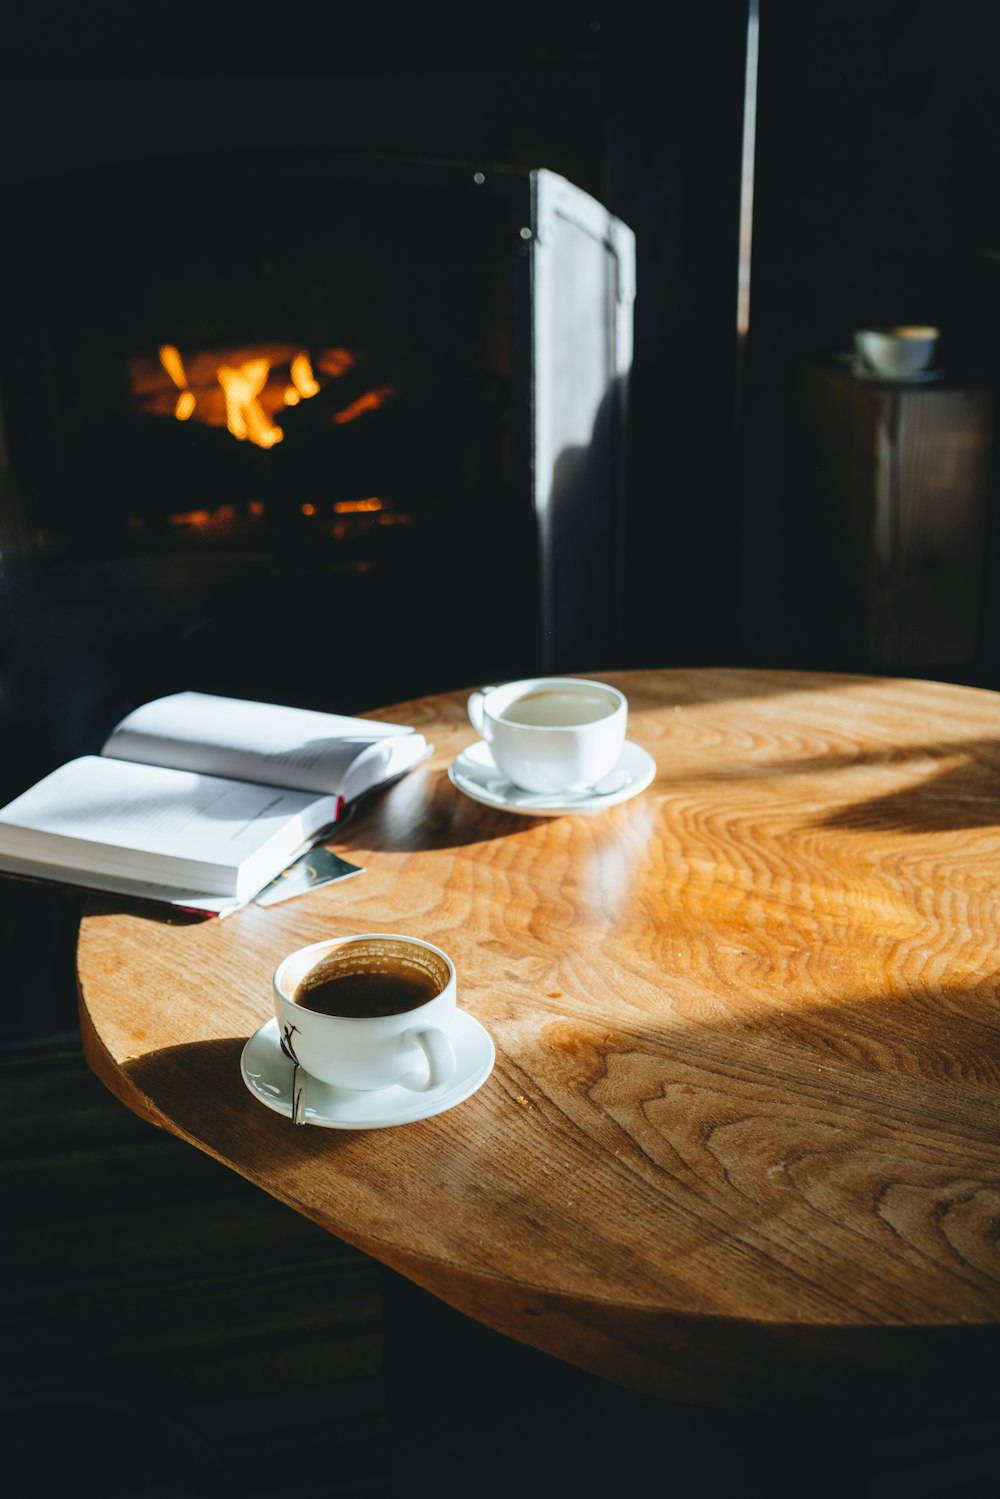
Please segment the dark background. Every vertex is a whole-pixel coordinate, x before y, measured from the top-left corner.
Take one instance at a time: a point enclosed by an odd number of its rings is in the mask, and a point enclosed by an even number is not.
[[[827,7],[761,0],[749,341],[741,354],[735,335],[747,0],[701,5],[596,7],[581,16],[504,12],[488,19],[351,15],[304,6],[286,20],[249,7],[238,24],[211,9],[188,22],[144,20],[124,6],[34,9],[7,22],[0,181],[125,163],[139,170],[194,146],[225,161],[286,136],[289,147],[552,169],[594,195],[636,231],[638,263],[628,510],[630,602],[614,647],[622,665],[794,660],[816,665],[811,619],[781,606],[817,559],[788,548],[786,514],[809,504],[801,472],[789,473],[788,386],[803,361],[836,357],[866,321],[939,323],[948,365],[994,379],[1000,323],[1000,208],[996,189],[1000,118],[995,74],[996,8],[988,3],[854,0]],[[992,669],[992,642],[985,640],[960,674],[971,677]]]
[[[837,358],[862,323],[909,321],[941,325],[950,368],[994,386],[1000,333],[1000,113],[994,5],[916,0],[761,1],[750,334],[741,348],[736,323],[747,3],[705,0],[680,6],[599,6],[555,16],[530,7],[440,12],[303,7],[139,11],[134,5],[33,6],[3,19],[0,194],[4,185],[111,163],[141,172],[184,148],[243,153],[265,138],[411,158],[550,168],[592,194],[636,231],[638,288],[629,429],[626,608],[600,659],[580,659],[573,668],[735,665],[867,670],[871,663],[830,645],[821,532],[812,517],[815,478],[801,462],[793,396],[803,364]],[[98,1097],[75,1049],[74,943],[79,896],[9,881],[0,888],[0,928],[8,1002],[3,1046],[6,1178],[12,1442],[30,1457],[39,1494],[63,1460],[113,1493],[301,1492],[276,1428],[306,1408],[326,1438],[317,1461],[346,1494],[374,1494],[372,1451],[405,1480],[420,1417],[448,1404],[456,1473],[472,1472],[478,1492],[606,1491],[654,1472],[710,1494],[977,1494],[995,1465],[995,1426],[980,1414],[798,1411],[777,1422],[647,1407],[457,1319],[234,1178]],[[991,502],[976,647],[940,671],[954,679],[1000,689],[995,502]],[[42,616],[0,658],[0,685],[61,649],[60,630]],[[12,517],[0,512],[0,623],[27,557],[8,544]],[[386,702],[388,680],[373,657],[362,692],[329,706],[351,712]],[[407,1350],[428,1338],[441,1355],[432,1389]],[[0,255],[0,307],[19,296]],[[428,660],[426,691],[467,683],[442,683]],[[109,1465],[104,1433],[114,1437],[121,1472]],[[10,245],[19,225],[7,215],[1,232]],[[400,1427],[394,1395],[414,1418]]]
[[[624,609],[603,647],[565,669],[714,664],[869,669],[864,658],[831,648],[822,537],[812,526],[812,476],[797,457],[793,394],[803,363],[837,358],[860,323],[897,320],[939,323],[949,366],[993,385],[1000,332],[1000,106],[994,71],[995,7],[986,4],[842,3],[828,8],[760,0],[749,338],[741,345],[736,320],[748,4],[734,0],[656,11],[631,5],[560,16],[505,12],[457,23],[453,16],[353,14],[300,7],[286,17],[250,10],[138,21],[131,7],[37,8],[9,19],[0,116],[0,188],[107,166],[141,175],[191,146],[224,160],[280,138],[310,149],[554,170],[592,194],[636,232],[635,354],[630,393]],[[987,687],[1000,685],[992,502],[978,640],[968,657],[933,671]],[[74,908],[72,895],[4,887],[0,912],[4,931],[23,934],[7,961],[37,974],[38,955],[22,940],[39,910]],[[5,638],[4,680],[59,652],[66,622],[39,617]],[[60,952],[49,946],[37,1024],[73,1024],[72,986],[65,983],[71,934]],[[395,685],[374,653],[341,711],[356,711],[388,701]],[[0,614],[31,557],[10,545],[11,514],[0,515]],[[415,692],[450,688],[431,658]],[[59,691],[86,698],[85,671]],[[20,288],[5,276],[0,297],[16,300]],[[81,226],[65,223],[67,255]],[[7,720],[8,755],[19,729]],[[8,248],[19,225],[7,219]]]

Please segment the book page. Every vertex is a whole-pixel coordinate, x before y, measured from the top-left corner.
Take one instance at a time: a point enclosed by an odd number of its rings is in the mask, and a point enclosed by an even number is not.
[[[102,756],[273,784],[295,789],[339,795],[348,800],[409,768],[427,753],[426,741],[410,727],[297,708],[184,691],[150,702],[133,711],[117,726],[102,749]]]
[[[70,871],[135,878],[200,892],[248,897],[283,869],[311,837],[336,820],[337,798],[219,777],[87,755],[62,766],[0,810],[0,867],[7,857],[25,859]]]

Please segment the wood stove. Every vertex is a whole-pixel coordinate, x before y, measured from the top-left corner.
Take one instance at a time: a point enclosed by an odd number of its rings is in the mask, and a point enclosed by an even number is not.
[[[636,254],[632,232],[587,194],[550,172],[302,154],[292,145],[260,159],[174,156],[135,171],[22,182],[8,211],[19,232],[6,254],[0,389],[7,452],[0,506],[0,725],[11,748],[0,793],[5,800],[65,757],[97,748],[118,717],[145,698],[187,687],[351,712],[426,692],[538,671],[598,669],[615,661],[621,597],[626,426]]]

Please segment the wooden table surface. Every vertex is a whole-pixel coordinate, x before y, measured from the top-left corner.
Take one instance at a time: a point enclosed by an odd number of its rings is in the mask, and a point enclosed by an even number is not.
[[[473,1318],[621,1385],[654,1394],[726,1402],[906,1378],[948,1384],[998,1351],[1000,1172],[1000,694],[933,682],[742,670],[657,670],[600,674],[629,695],[629,737],[656,757],[658,777],[646,792],[599,815],[532,818],[491,810],[455,791],[445,773],[455,755],[474,740],[462,692],[389,707],[373,716],[413,723],[437,746],[433,759],[375,799],[329,843],[366,873],[272,909],[249,907],[220,922],[153,919],[92,898],[78,940],[81,1023],[90,1067],[124,1103]],[[457,965],[460,1003],[487,1027],[497,1046],[496,1068],[481,1089],[454,1109],[415,1124],[365,1132],[294,1126],[253,1099],[239,1075],[243,1042],[271,1016],[270,974],[286,951],[328,936],[373,930],[418,934],[447,949]]]

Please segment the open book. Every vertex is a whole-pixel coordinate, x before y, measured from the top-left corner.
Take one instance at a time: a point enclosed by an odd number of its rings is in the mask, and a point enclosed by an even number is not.
[[[432,752],[423,736],[407,726],[185,691],[150,702],[132,712],[115,728],[98,754],[66,762],[0,810],[0,872],[140,898],[222,915],[247,903],[345,815],[360,797],[405,773]]]

